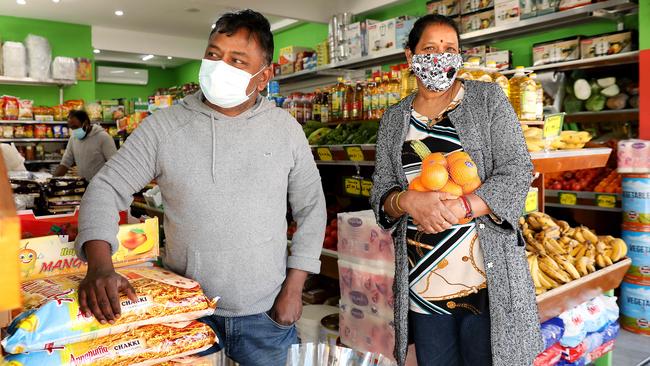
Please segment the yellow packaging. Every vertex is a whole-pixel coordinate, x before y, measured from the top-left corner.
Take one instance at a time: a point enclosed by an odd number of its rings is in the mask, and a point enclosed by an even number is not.
[[[3,253],[0,256],[0,290],[2,294],[0,297],[0,311],[18,308],[21,306],[20,292],[19,288],[20,280],[20,274],[18,262],[14,259],[18,256],[18,245],[20,237],[20,223],[19,218],[15,217],[0,217],[0,251]]]
[[[48,236],[43,237],[24,239],[20,241],[20,250],[17,255],[6,258],[19,258],[19,264],[22,280],[30,280],[64,274],[84,273],[88,265],[77,257],[74,247],[74,242],[63,243],[58,236]],[[113,262],[116,267],[120,267],[155,260],[159,257],[159,241],[158,218],[148,219],[143,223],[120,226],[118,234],[119,248],[113,256]]]

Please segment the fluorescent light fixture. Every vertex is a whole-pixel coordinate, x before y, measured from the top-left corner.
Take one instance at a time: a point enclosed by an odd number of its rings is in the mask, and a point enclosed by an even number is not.
[[[134,73],[135,75],[139,75],[141,73],[139,71],[135,71]]]
[[[174,58],[172,56],[168,56],[167,58],[168,60],[172,60]]]
[[[143,61],[147,61],[153,59],[154,57],[154,55],[150,55],[152,54],[148,55],[147,55],[143,57],[142,58]]]
[[[58,3],[61,1],[59,0],[52,0],[53,3]]]
[[[102,52],[98,49],[94,49],[93,52],[95,54],[99,54]]]
[[[121,74],[125,72],[124,70],[113,70],[109,72],[112,74]]]
[[[26,5],[26,0],[16,0],[16,3],[19,5]]]
[[[116,10],[115,13],[116,16],[123,16],[124,14],[125,13],[121,10]]]

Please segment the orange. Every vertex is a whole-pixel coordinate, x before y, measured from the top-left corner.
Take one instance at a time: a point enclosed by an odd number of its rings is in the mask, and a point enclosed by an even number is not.
[[[454,182],[462,186],[472,182],[473,181],[478,178],[478,173],[476,165],[470,160],[458,159],[450,163],[449,170],[450,175]]]
[[[420,192],[428,192],[428,189],[422,185],[421,179],[420,177],[416,177],[409,185],[409,190],[412,190]]]
[[[440,164],[430,164],[423,167],[420,179],[423,186],[428,189],[432,191],[436,191],[444,187],[447,182],[449,178],[449,175],[446,168]]]
[[[469,183],[464,185],[463,186],[463,194],[468,194],[472,193],[478,189],[481,185],[481,180],[477,177]]]
[[[457,197],[459,197],[463,195],[463,191],[462,187],[455,183],[451,180],[448,180],[444,187],[439,190],[440,192],[444,192],[448,193]]]
[[[460,219],[458,224],[461,225],[467,224],[468,223],[472,221],[472,219],[470,218],[462,218],[464,219]]]
[[[442,153],[432,153],[425,158],[422,163],[422,167],[426,166],[432,163],[435,163],[443,165],[445,167],[447,167],[447,161],[445,157]]]
[[[447,155],[446,159],[448,164],[450,165],[457,160],[461,159],[466,160],[471,160],[471,157],[466,152],[462,151],[457,151]]]

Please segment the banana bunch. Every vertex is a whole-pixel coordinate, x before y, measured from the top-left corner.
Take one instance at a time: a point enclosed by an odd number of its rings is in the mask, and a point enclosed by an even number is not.
[[[624,258],[627,253],[627,246],[623,240],[609,236],[598,236],[591,230],[583,226],[573,229],[566,221],[556,220],[543,213],[536,212],[521,218],[519,224],[526,243],[526,251],[530,272],[536,288],[536,293],[540,294],[569,282],[580,278],[594,272],[599,268],[604,268]]]
[[[529,152],[541,151],[545,149],[551,150],[570,149],[579,149],[584,147],[586,143],[590,141],[592,137],[588,131],[562,131],[561,135],[547,142],[543,137],[543,129],[541,128],[522,125],[523,132]]]
[[[560,143],[564,145],[561,149],[579,149],[584,147],[586,143],[590,141],[592,137],[590,133],[586,131],[562,131],[560,137],[559,136]]]

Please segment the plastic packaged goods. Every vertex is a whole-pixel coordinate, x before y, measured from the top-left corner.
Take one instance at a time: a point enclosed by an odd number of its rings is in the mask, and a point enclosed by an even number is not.
[[[342,110],[343,108],[342,116],[342,120],[346,121],[350,120],[352,116],[352,111],[354,103],[355,93],[354,88],[349,80],[345,80],[345,88],[342,99],[343,103]]]
[[[2,54],[4,75],[9,77],[22,78],[27,77],[27,52],[25,46],[19,42],[10,42],[8,41],[3,44],[2,48],[3,56]]]
[[[201,317],[213,314],[217,299],[211,300],[206,297],[198,283],[163,269],[148,267],[118,269],[117,272],[128,279],[135,290],[138,298],[135,303],[121,295],[122,316],[113,324],[101,324],[93,317],[86,317],[80,314],[77,289],[84,275],[66,275],[23,282],[22,287],[24,310],[12,323],[7,332],[7,336],[2,342],[5,351],[15,354],[50,349],[76,343],[88,341],[114,334],[126,332],[146,325],[195,320]]]
[[[389,84],[388,107],[392,106],[398,103],[401,99],[401,85],[399,79],[399,69],[395,69],[391,71]]]
[[[29,34],[25,40],[25,46],[27,50],[28,72],[29,77],[38,80],[45,80],[50,78],[50,67],[52,60],[52,54],[50,45],[47,39],[43,37],[31,34]]]
[[[536,85],[536,91],[537,95],[536,102],[536,116],[535,120],[539,121],[543,120],[544,114],[544,91],[541,83],[538,79],[536,73],[530,73],[530,79],[534,81]]]
[[[535,366],[550,366],[555,365],[559,362],[562,357],[562,352],[564,348],[558,343],[556,343],[548,348],[543,352],[538,355],[533,364]]]
[[[541,324],[541,333],[545,343],[545,349],[551,348],[554,344],[558,343],[563,336],[564,332],[564,323],[561,319],[556,317],[545,322]]]
[[[20,107],[18,98],[11,96],[6,96],[6,95],[2,97],[3,101],[4,116],[4,120],[18,120],[19,116]]]
[[[498,71],[496,61],[487,61],[487,67],[490,73],[490,75],[493,81],[500,86],[506,96],[509,98],[510,94],[509,81],[507,77]]]
[[[60,57],[55,57],[52,63],[52,79],[71,80],[76,80],[76,61],[72,58],[58,56]]]
[[[45,350],[24,354],[10,355],[6,358],[10,365],[17,366],[39,365],[44,366],[73,366],[82,365],[105,366],[153,365],[180,357],[191,355],[209,349],[217,340],[215,334],[209,326],[197,321],[148,325],[120,334],[114,334],[93,340],[57,347],[52,347]]]
[[[19,115],[18,119],[23,120],[33,120],[33,100],[21,99],[19,101]]]
[[[526,75],[524,67],[520,66],[517,66],[515,75],[510,80],[510,97],[511,103],[520,120],[532,121],[536,119],[537,109],[537,84]]]

